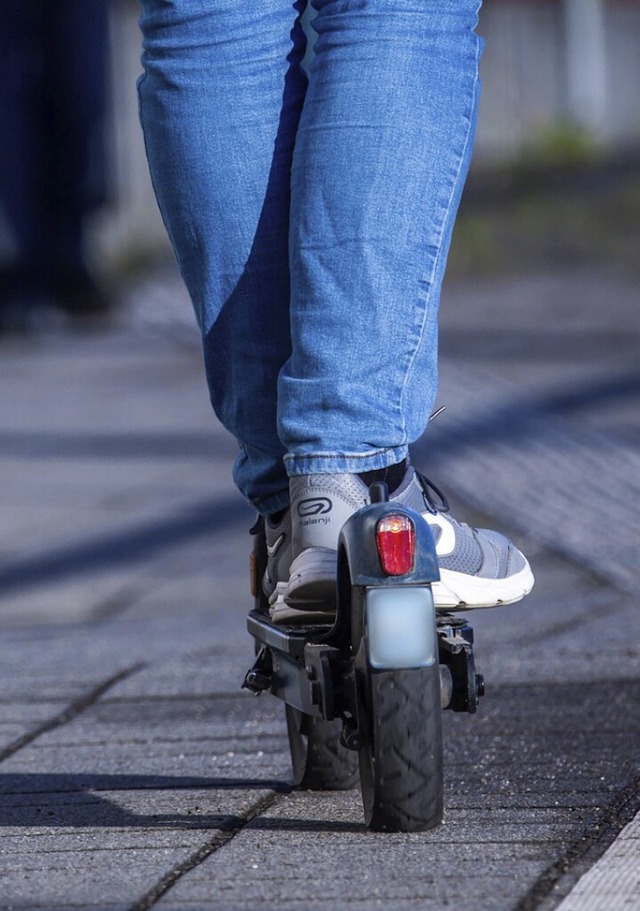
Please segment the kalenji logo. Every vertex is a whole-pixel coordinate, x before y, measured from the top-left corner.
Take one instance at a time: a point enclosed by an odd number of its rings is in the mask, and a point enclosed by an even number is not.
[[[328,513],[332,510],[333,504],[331,500],[325,497],[320,497],[316,498],[310,498],[300,501],[297,508],[298,514],[302,518],[321,515]]]

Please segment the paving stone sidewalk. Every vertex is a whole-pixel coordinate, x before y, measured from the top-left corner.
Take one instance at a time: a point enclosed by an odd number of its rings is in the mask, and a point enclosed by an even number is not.
[[[288,750],[280,705],[266,697],[257,700],[238,689],[253,650],[246,633],[248,535],[252,515],[231,486],[230,469],[237,447],[211,417],[191,313],[173,266],[167,264],[128,288],[114,326],[86,332],[63,330],[0,342],[0,910],[165,909],[325,908],[538,911],[555,908],[639,809],[640,622],[634,596],[640,555],[637,528],[640,481],[638,286],[633,277],[582,270],[447,286],[442,318],[442,402],[448,407],[415,449],[414,458],[475,521],[486,521],[514,534],[532,558],[539,582],[527,604],[475,616],[480,667],[490,684],[478,717],[446,717],[447,814],[443,829],[419,836],[366,834],[358,794],[303,794],[290,791]],[[593,905],[593,911],[618,911],[618,905]]]

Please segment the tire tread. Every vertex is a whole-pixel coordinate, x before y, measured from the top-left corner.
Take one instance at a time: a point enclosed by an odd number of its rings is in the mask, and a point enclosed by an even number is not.
[[[372,792],[364,796],[369,828],[381,830],[416,831],[432,828],[441,822],[443,809],[442,760],[442,724],[440,698],[439,669],[436,665],[428,668],[371,672],[371,698],[372,744],[367,746],[361,759],[374,765]],[[363,784],[368,779],[363,774]]]

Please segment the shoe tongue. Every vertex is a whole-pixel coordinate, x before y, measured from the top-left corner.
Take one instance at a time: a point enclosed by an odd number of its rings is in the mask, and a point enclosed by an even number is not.
[[[403,482],[394,494],[391,496],[390,501],[406,507],[422,514],[427,507],[421,485],[414,471],[410,468]]]

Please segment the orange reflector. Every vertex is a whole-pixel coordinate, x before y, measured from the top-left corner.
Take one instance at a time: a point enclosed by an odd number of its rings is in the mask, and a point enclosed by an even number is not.
[[[400,514],[390,514],[383,517],[378,523],[376,531],[376,541],[382,569],[388,575],[403,575],[413,570],[415,547],[415,530],[413,522],[407,516]]]

